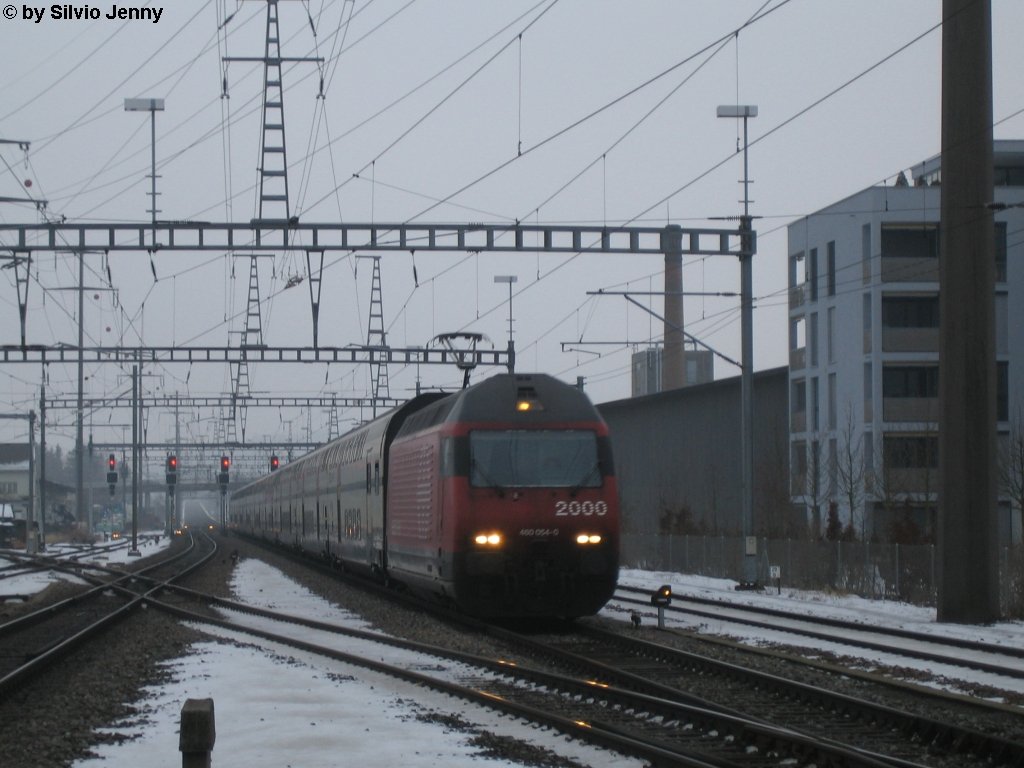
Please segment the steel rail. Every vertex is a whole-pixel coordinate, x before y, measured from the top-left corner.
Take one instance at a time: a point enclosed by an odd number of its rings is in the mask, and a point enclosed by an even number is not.
[[[5,635],[28,628],[55,616],[65,609],[113,589],[130,595],[129,601],[68,636],[57,640],[51,645],[0,678],[0,694],[6,695],[33,676],[80,647],[145,604],[146,595],[141,595],[125,586],[124,582],[130,581],[158,568],[166,566],[191,555],[196,547],[194,538],[185,551],[133,572],[124,573],[121,577],[88,590],[82,594],[57,603],[0,625],[0,635]],[[216,542],[206,536],[207,541],[212,544],[211,551],[195,563],[172,576],[167,582],[183,577],[204,564],[218,552]]]
[[[692,597],[675,593],[672,599],[677,602],[693,602],[743,612],[772,616],[798,622],[807,622],[841,629],[887,636],[935,645],[1024,659],[1024,648],[997,645],[961,638],[940,638],[933,635],[892,627],[874,626],[827,617],[811,616],[764,607],[733,604],[723,601]],[[1024,678],[1024,670],[1007,668],[959,657],[851,639],[813,630],[790,627],[739,617],[727,617],[711,612],[670,605],[665,607],[666,612],[716,619],[781,632],[785,632],[833,642],[839,642],[868,649],[886,652],[1017,678]],[[650,607],[649,599],[617,598],[625,602]],[[650,590],[636,589],[636,592],[649,596]],[[632,592],[633,588],[618,587],[622,590]]]
[[[497,660],[259,608],[171,585],[170,590],[205,599],[213,605],[257,616],[414,651],[478,667],[501,676],[529,682],[555,697],[566,694],[613,706],[624,712],[647,713],[638,719],[694,722],[702,733],[718,732],[725,739],[731,738],[748,745],[768,745],[795,755],[813,754],[830,765],[861,766],[865,768],[911,768],[919,764],[891,758],[814,737],[720,709],[685,703],[678,699],[679,691],[665,689],[670,699],[617,687],[587,679],[578,679],[536,669],[505,660]],[[490,693],[451,683],[372,659],[221,618],[213,617],[151,598],[151,605],[181,618],[255,636],[403,679],[520,717],[551,726],[575,737],[659,763],[668,758],[673,765],[702,766],[738,766],[742,764],[706,755],[674,750],[666,746],[645,742],[614,724],[567,718]]]

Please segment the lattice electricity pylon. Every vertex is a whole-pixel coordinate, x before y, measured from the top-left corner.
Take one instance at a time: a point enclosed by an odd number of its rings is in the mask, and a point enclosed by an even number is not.
[[[336,401],[332,400],[331,406],[328,411],[328,443],[340,435],[338,413]]]
[[[267,11],[264,65],[264,93],[262,119],[262,147],[260,168],[259,209],[258,215],[259,219],[274,218],[286,220],[290,217],[288,187],[281,58],[277,0],[267,0]]]
[[[245,326],[240,339],[240,358],[234,369],[232,379],[232,407],[231,420],[228,426],[229,432],[233,430],[237,419],[241,433],[241,442],[245,442],[245,434],[247,419],[247,399],[250,393],[250,385],[247,358],[247,350],[263,347],[262,323],[259,284],[258,259],[260,255],[250,254],[250,269]]]
[[[367,347],[383,352],[388,349],[384,325],[382,303],[382,293],[379,256],[372,256],[373,264],[369,321],[368,326]],[[390,398],[387,364],[378,359],[371,361],[371,396],[373,403],[373,415],[376,416],[377,403],[380,398]]]
[[[258,219],[288,222],[291,218],[288,188],[286,143],[283,96],[282,65],[287,62],[310,62],[323,63],[323,57],[283,57],[281,53],[278,0],[267,0],[265,51],[263,57],[224,57],[223,61],[260,62],[264,64],[264,85],[262,118],[261,159],[259,168]]]

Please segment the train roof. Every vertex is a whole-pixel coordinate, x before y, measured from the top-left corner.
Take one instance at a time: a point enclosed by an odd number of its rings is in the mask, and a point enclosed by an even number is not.
[[[556,421],[578,421],[601,422],[602,418],[596,408],[582,391],[549,375],[536,373],[532,374],[499,374],[430,404],[408,417],[397,436],[413,433],[447,421],[485,422],[514,420],[526,424]],[[530,405],[524,410],[523,403]]]

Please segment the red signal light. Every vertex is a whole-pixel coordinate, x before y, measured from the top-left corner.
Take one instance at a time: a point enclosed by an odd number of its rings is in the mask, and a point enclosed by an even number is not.
[[[177,470],[177,457],[172,455],[167,458],[167,470],[172,472]]]
[[[228,472],[230,465],[230,458],[227,456],[222,456],[220,460],[220,466],[222,472]]]
[[[272,455],[270,459],[270,471],[276,471],[279,467],[279,459],[276,455]]]
[[[110,472],[116,470],[116,458],[114,454],[110,454],[108,458],[108,466]]]

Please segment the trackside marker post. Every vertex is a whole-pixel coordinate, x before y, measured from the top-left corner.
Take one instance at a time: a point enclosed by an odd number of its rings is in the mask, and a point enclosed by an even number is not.
[[[214,704],[212,697],[204,699],[187,699],[181,711],[179,750],[182,754],[182,768],[211,768],[211,754],[215,741],[215,727]]]

